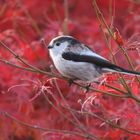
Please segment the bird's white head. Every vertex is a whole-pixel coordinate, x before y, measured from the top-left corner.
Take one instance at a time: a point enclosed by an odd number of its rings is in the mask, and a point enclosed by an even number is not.
[[[64,35],[56,37],[55,38],[51,40],[48,46],[49,52],[52,58],[62,54],[66,49],[72,42],[76,41],[76,39],[70,36]]]

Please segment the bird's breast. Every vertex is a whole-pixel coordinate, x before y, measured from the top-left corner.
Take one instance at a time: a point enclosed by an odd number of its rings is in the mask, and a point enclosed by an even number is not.
[[[100,72],[99,74],[98,71],[97,71],[95,66],[93,64],[85,62],[77,62],[66,60],[63,58],[59,56],[58,56],[54,58],[53,61],[56,68],[63,76],[74,79],[78,79],[84,81],[93,81],[98,77],[100,76]]]

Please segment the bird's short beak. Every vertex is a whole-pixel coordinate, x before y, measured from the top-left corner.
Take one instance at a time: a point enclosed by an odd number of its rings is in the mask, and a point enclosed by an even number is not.
[[[53,48],[53,46],[49,45],[48,48],[49,49]]]

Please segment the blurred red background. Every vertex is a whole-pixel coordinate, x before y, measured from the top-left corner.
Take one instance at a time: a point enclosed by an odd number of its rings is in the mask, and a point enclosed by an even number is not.
[[[3,63],[3,59],[20,66],[25,66],[20,62],[1,45],[0,50],[0,113],[0,140],[80,140],[89,139],[116,140],[140,140],[140,133],[136,133],[140,131],[140,106],[135,100],[126,98],[119,98],[103,94],[99,92],[92,91],[85,93],[83,89],[75,85],[69,87],[67,81],[62,79],[54,79],[47,75],[26,71],[22,69],[18,69],[14,66]],[[48,51],[41,41],[44,37],[47,45],[52,38],[62,34],[68,34],[73,36],[89,46],[99,54],[114,62],[111,53],[116,58],[118,65],[131,69],[131,67],[124,54],[118,46],[120,38],[122,47],[126,50],[134,66],[135,70],[140,71],[140,54],[139,50],[140,32],[140,0],[124,0],[120,1],[114,0],[97,0],[97,3],[107,24],[114,32],[114,39],[112,39],[105,26],[98,20],[92,0],[41,0],[10,0],[0,0],[0,41],[4,42],[7,46],[19,55],[24,58],[27,62],[36,67],[50,72],[50,66],[52,62],[49,57]],[[121,90],[126,91],[126,90],[118,80],[118,75],[114,74],[109,74],[102,78],[106,83]],[[133,94],[139,98],[140,87],[136,77],[124,76],[125,79]],[[93,85],[95,88],[103,91],[120,95],[124,94],[109,88],[103,85]],[[108,120],[121,128],[115,128],[107,123]],[[94,113],[99,117],[95,117],[95,116],[87,113]],[[41,91],[45,88],[45,96]],[[81,112],[86,110],[87,114]],[[36,126],[42,127],[37,129]],[[103,120],[99,119],[100,116]],[[52,129],[49,131],[46,129]]]

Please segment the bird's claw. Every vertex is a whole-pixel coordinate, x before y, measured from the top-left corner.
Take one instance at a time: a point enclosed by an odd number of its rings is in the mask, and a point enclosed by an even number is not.
[[[71,86],[73,83],[73,79],[69,79],[68,81],[68,85]]]
[[[85,93],[87,93],[90,89],[91,83],[89,84],[85,87]]]

